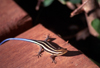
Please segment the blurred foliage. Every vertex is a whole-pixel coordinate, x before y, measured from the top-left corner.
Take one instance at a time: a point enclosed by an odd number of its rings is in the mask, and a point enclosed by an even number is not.
[[[100,66],[100,62],[99,64],[98,62],[91,58],[89,59],[92,61],[99,66]]]
[[[100,3],[100,0],[98,0],[99,1]]]
[[[77,4],[81,2],[81,0],[58,0],[63,4],[67,4],[65,3],[68,1],[74,4]]]
[[[64,6],[66,4],[66,0],[59,0]]]
[[[44,0],[43,3],[44,7],[49,7],[47,6],[51,5],[54,0]]]
[[[64,5],[65,5],[67,1],[72,2],[70,3],[76,4],[81,2],[81,0],[57,0],[59,1]],[[44,0],[43,3],[44,7],[46,7],[50,6],[53,2],[55,0]]]
[[[69,0],[71,3],[76,4],[80,3],[82,1],[80,0]]]
[[[100,36],[100,20],[97,18],[93,20],[91,24],[94,29],[99,33],[99,38]]]

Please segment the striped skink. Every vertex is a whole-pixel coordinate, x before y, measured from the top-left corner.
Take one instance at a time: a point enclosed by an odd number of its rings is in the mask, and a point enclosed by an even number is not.
[[[0,44],[0,45],[7,41],[12,40],[20,40],[24,41],[31,42],[40,46],[40,49],[37,56],[40,57],[42,52],[42,50],[44,50],[51,54],[50,58],[51,58],[53,63],[55,63],[57,62],[53,59],[57,56],[63,55],[68,52],[67,49],[68,48],[59,48],[55,47],[48,42],[46,41],[50,38],[49,37],[48,35],[47,37],[44,41],[38,40],[34,40],[22,38],[10,38],[3,40]]]

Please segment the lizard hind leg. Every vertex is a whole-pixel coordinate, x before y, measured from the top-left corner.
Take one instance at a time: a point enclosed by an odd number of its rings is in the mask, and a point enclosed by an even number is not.
[[[41,57],[42,53],[44,50],[40,45],[40,49],[37,55],[35,55],[39,57],[37,58]]]
[[[55,57],[57,56],[51,55],[50,57],[52,61],[52,63],[56,63],[54,64],[58,63],[55,61]]]

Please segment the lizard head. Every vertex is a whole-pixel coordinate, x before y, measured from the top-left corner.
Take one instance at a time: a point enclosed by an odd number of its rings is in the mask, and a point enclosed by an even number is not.
[[[57,56],[63,55],[67,53],[68,52],[67,48],[61,48],[63,49],[59,49],[58,52]]]

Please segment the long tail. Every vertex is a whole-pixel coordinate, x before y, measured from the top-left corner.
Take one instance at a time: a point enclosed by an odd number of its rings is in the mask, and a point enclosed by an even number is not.
[[[37,42],[34,40],[22,38],[8,38],[4,40],[0,43],[0,45],[7,41],[12,40],[18,40],[30,42],[35,43]]]

